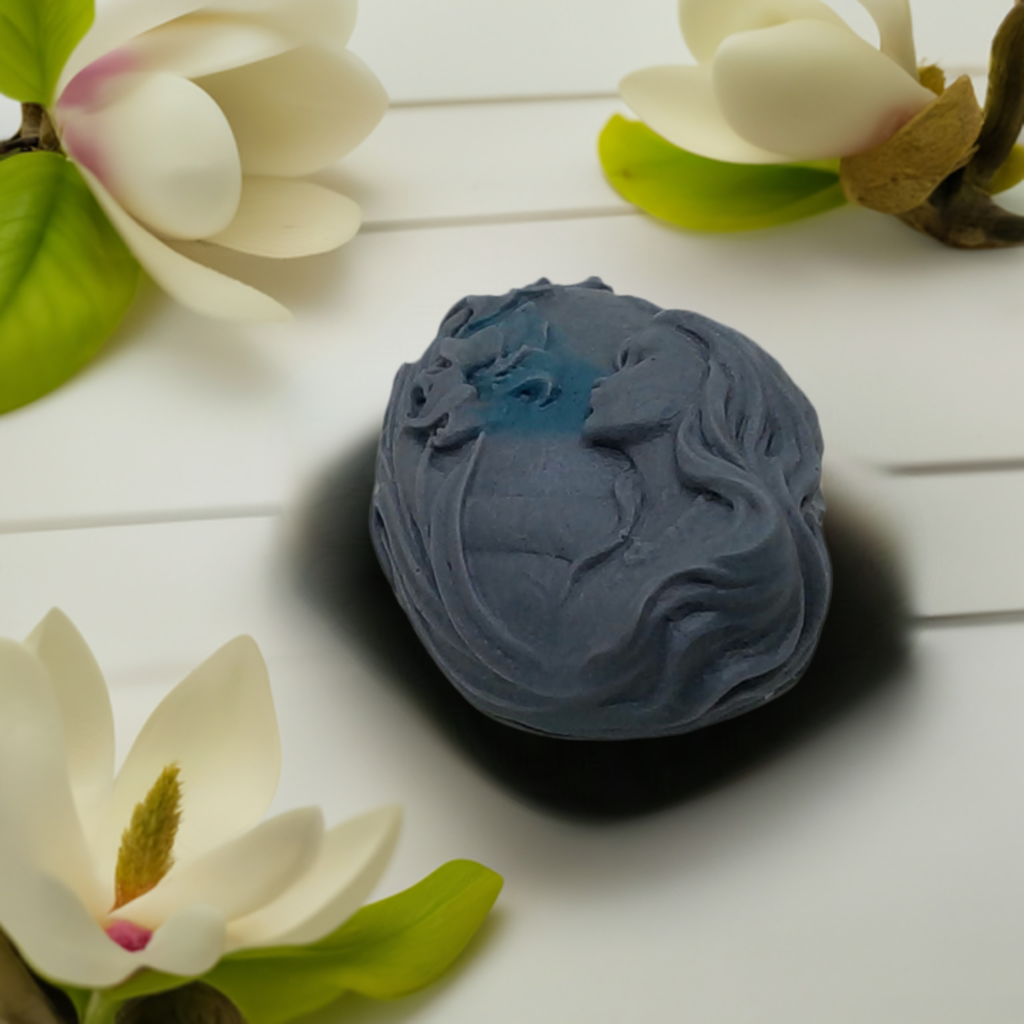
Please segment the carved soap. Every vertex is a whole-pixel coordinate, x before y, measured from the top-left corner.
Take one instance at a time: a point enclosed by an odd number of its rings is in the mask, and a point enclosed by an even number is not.
[[[397,373],[380,441],[370,527],[377,558],[420,639],[455,688],[480,711],[511,726],[555,736],[580,739],[629,739],[680,734],[742,714],[779,696],[798,681],[814,651],[827,609],[832,575],[822,534],[821,437],[814,408],[774,359],[741,333],[692,312],[665,310],[636,297],[616,295],[596,278],[576,286],[556,286],[545,280],[502,296],[466,297],[452,308],[422,358]]]

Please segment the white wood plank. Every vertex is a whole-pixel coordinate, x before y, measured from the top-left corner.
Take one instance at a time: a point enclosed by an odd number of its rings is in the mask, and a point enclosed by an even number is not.
[[[644,66],[690,62],[676,22],[674,0],[642,0],[597,6],[584,0],[522,0],[514,5],[498,0],[372,0],[363,4],[351,47],[375,70],[396,102],[475,98],[615,92],[622,76]],[[953,68],[984,69],[987,65],[992,37],[1010,5],[1006,0],[979,0],[968,7],[950,0],[916,0],[913,5],[919,56]],[[872,35],[872,24],[855,0],[837,0],[833,4],[861,33]]]
[[[888,479],[885,491],[901,525],[905,556],[912,569],[915,611],[920,615],[940,616],[1024,609],[1024,545],[1020,540],[1021,524],[1024,520],[1024,472],[972,473],[944,476]]]
[[[338,254],[301,263],[258,268],[241,259],[250,277],[293,305],[299,315],[295,325],[244,328],[201,320],[150,292],[128,320],[107,356],[48,399],[2,419],[0,458],[6,477],[0,493],[0,527],[86,516],[177,514],[279,504],[294,492],[296,482],[379,422],[397,365],[421,354],[449,305],[465,293],[499,293],[542,276],[573,282],[597,273],[621,292],[639,294],[668,307],[693,308],[740,328],[774,353],[818,406],[828,446],[880,465],[937,464],[1024,458],[1024,410],[1018,398],[1024,367],[1016,297],[1024,263],[1022,252],[963,253],[947,250],[892,221],[862,210],[846,209],[790,228],[744,236],[697,236],[637,216],[366,234]]]
[[[309,620],[272,571],[276,541],[273,523],[171,525],[0,539],[0,634],[21,635],[54,599],[78,619],[109,673],[124,743],[179,674],[240,628],[253,631],[266,650],[282,725],[286,766],[277,808],[320,802],[330,821],[387,800],[407,804],[405,838],[381,892],[402,888],[450,857],[472,856],[502,872],[508,880],[497,918],[451,980],[403,1004],[379,1005],[350,999],[311,1019],[321,1024],[415,1020],[429,1024],[564,1019],[608,1024],[681,1015],[714,1024],[756,1020],[776,1024],[1014,1021],[1024,1009],[1018,973],[1024,938],[1017,909],[1024,905],[1022,800],[1024,691],[1019,684],[1024,626],[930,630],[920,633],[909,673],[828,729],[715,792],[642,820],[603,826],[573,822],[525,806],[450,748],[430,724],[355,650]]]
[[[597,156],[597,138],[606,121],[616,112],[629,113],[627,106],[614,99],[588,99],[571,101],[509,102],[391,109],[377,130],[335,169],[319,176],[322,182],[356,199],[363,207],[365,228],[370,230],[474,218],[490,220],[565,212],[623,212],[631,209],[605,181]]]

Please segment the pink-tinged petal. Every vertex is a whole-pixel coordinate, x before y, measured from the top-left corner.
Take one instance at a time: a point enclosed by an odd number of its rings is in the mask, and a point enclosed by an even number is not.
[[[158,73],[130,75],[131,88],[122,89],[112,102],[77,112],[63,120],[63,139],[68,154],[95,174],[127,213],[150,230],[169,238],[192,239],[222,231],[236,214],[241,194],[241,165],[231,128],[218,106],[201,88],[176,74]]]
[[[174,869],[152,890],[118,910],[114,916],[154,930],[178,908],[195,904],[213,906],[227,921],[250,914],[274,900],[305,873],[316,860],[323,835],[323,816],[318,808],[302,808],[272,818],[240,836]]]
[[[87,847],[72,793],[63,724],[62,708],[44,664],[24,645],[0,638],[0,778],[5,782],[0,788],[0,905],[5,904],[21,884],[21,873],[27,869],[56,878],[69,887],[93,912],[102,912],[103,894],[90,865]],[[6,929],[6,919],[0,914],[0,921]]]
[[[285,179],[251,177],[243,180],[242,198],[237,214],[226,230],[205,240],[228,248],[254,255],[273,258],[293,258],[331,251],[346,243],[357,233],[361,220],[361,210],[354,201],[333,191],[308,182]]]
[[[688,48],[698,62],[709,63],[724,40],[734,33],[772,27],[796,19],[818,19],[841,27],[848,28],[838,14],[820,0],[679,0],[678,15],[683,36]]]
[[[68,768],[72,790],[80,818],[86,826],[93,821],[100,801],[106,797],[114,776],[114,725],[109,695],[102,673],[85,640],[63,612],[54,608],[36,627],[24,642],[46,668],[60,709]]]
[[[221,648],[166,696],[143,726],[115,781],[106,833],[105,858],[112,872],[121,833],[137,803],[142,800],[165,767],[178,764],[182,789],[182,818],[175,844],[175,856],[180,866],[251,827],[262,818],[274,797],[280,769],[280,741],[266,666],[257,646],[250,637],[238,637]]]
[[[393,853],[401,825],[401,810],[396,807],[384,807],[336,826],[325,835],[318,859],[309,871],[279,898],[254,914],[230,923],[228,935],[229,949],[259,945],[303,944],[315,941],[336,929],[363,904],[382,874]]]
[[[68,117],[73,115],[76,108],[90,108],[112,101],[121,90],[131,86],[131,74],[139,70],[138,60],[126,49],[122,48],[106,55],[88,65],[71,80],[61,94],[56,109],[58,124],[63,128]]]
[[[798,159],[834,158],[855,154],[881,144],[935,97],[895,63],[852,32],[818,21],[804,20],[730,37],[722,44],[712,65],[713,89],[721,111],[735,132],[753,144]]]
[[[278,55],[295,45],[288,37],[258,22],[233,18],[204,11],[166,24],[133,40],[124,50],[140,68],[164,71],[189,78],[218,73]]]
[[[198,313],[218,319],[241,322],[287,321],[292,318],[289,311],[269,296],[241,282],[213,270],[183,256],[158,239],[130,216],[86,167],[82,166],[80,170],[104,211],[128,247],[157,284],[180,303]]]
[[[288,36],[296,43],[312,43],[340,48],[346,45],[355,27],[357,12],[357,0],[213,0],[210,10],[230,12],[239,16],[246,16]]]
[[[141,966],[132,954],[123,949],[107,935],[71,889],[57,879],[27,869],[17,877],[17,884],[5,885],[0,893],[0,917],[5,932],[33,968],[49,978],[77,986],[90,988],[109,987],[122,981]]]
[[[145,967],[169,974],[187,977],[196,977],[209,971],[223,955],[225,947],[226,925],[223,915],[215,907],[199,904],[183,907],[155,931],[151,940],[144,949],[132,954],[135,970]]]
[[[351,53],[304,45],[268,60],[197,80],[223,109],[233,129],[246,175],[295,177],[328,167],[357,146],[379,122],[387,107],[387,95],[371,71]]]
[[[918,75],[915,43],[913,37],[912,17],[909,0],[860,0],[861,5],[868,11],[879,29],[881,51],[897,63],[910,75],[916,79]]]
[[[629,75],[620,84],[620,93],[625,101],[649,127],[675,145],[702,156],[727,162],[759,164],[784,162],[788,157],[753,145],[735,132],[722,115],[714,95],[710,67],[660,66],[640,70]]]
[[[208,0],[134,0],[101,0],[97,5],[96,15],[93,25],[68,60],[59,79],[57,90],[58,97],[74,77],[91,63],[118,49],[136,36],[174,19],[191,13],[208,5]]]

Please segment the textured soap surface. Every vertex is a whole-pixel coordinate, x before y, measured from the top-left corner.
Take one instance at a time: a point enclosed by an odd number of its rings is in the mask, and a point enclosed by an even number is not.
[[[555,736],[583,739],[628,739],[681,734],[757,708],[792,687],[809,663],[826,614],[831,573],[821,530],[821,437],[813,407],[776,362],[744,335],[695,313],[665,310],[590,280],[578,286],[555,286],[544,280],[502,296],[468,297],[454,306],[422,358],[397,373],[380,441],[370,526],[373,544],[383,570],[423,644],[456,689],[478,709],[504,723]]]

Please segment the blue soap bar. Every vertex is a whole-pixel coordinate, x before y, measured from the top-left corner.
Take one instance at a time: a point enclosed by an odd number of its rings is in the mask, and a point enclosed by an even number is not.
[[[604,740],[660,737],[685,733],[760,707],[793,686],[807,667],[821,631],[831,591],[831,569],[822,533],[821,436],[814,408],[773,358],[742,334],[692,312],[664,310],[639,298],[616,295],[596,278],[571,287],[542,281],[502,296],[468,297],[454,306],[422,358],[397,373],[380,441],[370,525],[373,545],[384,572],[419,638],[454,687],[477,709],[508,725],[557,737]]]

